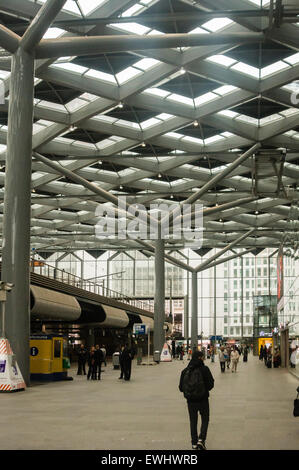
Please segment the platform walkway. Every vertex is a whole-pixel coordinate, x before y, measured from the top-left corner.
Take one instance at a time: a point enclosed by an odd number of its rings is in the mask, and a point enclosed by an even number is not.
[[[118,449],[169,450],[189,450],[191,446],[186,403],[178,388],[178,382],[181,371],[188,361],[177,361],[150,366],[137,366],[134,360],[131,382],[118,380],[119,372],[108,364],[100,382],[89,381],[83,376],[76,376],[76,371],[72,367],[70,375],[74,377],[73,381],[31,386],[24,392],[0,396],[0,449],[69,450],[114,450]],[[268,369],[255,357],[249,355],[249,363],[240,362],[237,374],[227,371],[221,375],[218,361],[214,363],[206,362],[215,378],[215,387],[211,394],[211,414],[207,442],[208,449],[225,450],[269,450],[299,450],[299,419],[291,416],[298,380],[284,369]]]

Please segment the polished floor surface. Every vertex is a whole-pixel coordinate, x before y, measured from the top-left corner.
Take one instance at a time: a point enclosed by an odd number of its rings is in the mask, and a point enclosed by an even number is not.
[[[142,450],[190,450],[190,434],[186,403],[178,388],[179,375],[188,362],[177,361],[150,366],[137,366],[134,360],[131,382],[118,380],[119,372],[108,363],[101,381],[87,381],[85,376],[76,376],[76,370],[72,368],[70,374],[75,380],[68,382],[60,382],[31,386],[24,392],[0,395],[0,449],[71,450],[114,450],[119,449]],[[219,363],[206,361],[215,379],[215,387],[211,393],[210,403],[211,411],[207,442],[208,449],[227,450],[299,450],[299,418],[293,418],[293,403],[299,381],[284,369],[268,369],[255,357],[250,354],[248,363],[240,362],[236,375],[229,370],[221,375]]]

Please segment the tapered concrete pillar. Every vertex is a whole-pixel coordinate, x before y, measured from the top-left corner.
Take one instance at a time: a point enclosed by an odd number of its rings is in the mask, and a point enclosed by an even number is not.
[[[154,311],[154,351],[159,350],[161,353],[165,340],[165,333],[163,327],[165,319],[165,272],[164,249],[164,240],[160,238],[156,240],[155,251],[155,288]]]
[[[34,81],[34,58],[20,47],[12,57],[11,82],[9,104],[6,168],[5,177],[3,244],[2,280],[14,283],[14,287],[8,296],[6,310],[6,335],[10,342],[27,386],[30,378],[29,346],[30,324],[30,288],[29,275],[30,253],[30,226],[32,137]]]
[[[191,319],[191,345],[192,351],[195,347],[197,351],[198,345],[198,293],[197,278],[197,274],[196,272],[192,272],[192,301],[191,306],[192,304]]]

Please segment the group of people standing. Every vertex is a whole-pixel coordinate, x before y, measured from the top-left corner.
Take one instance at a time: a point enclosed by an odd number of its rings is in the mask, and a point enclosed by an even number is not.
[[[83,344],[81,344],[78,353],[78,368],[77,375],[87,375],[87,380],[101,380],[102,364],[107,365],[106,358],[106,350],[104,346],[100,347],[99,345],[93,346],[88,351]],[[126,344],[118,348],[119,354],[119,360],[121,372],[119,379],[123,379],[129,381],[131,377],[131,373],[132,361],[134,357],[134,351]],[[88,371],[86,374],[86,362],[88,365]]]
[[[100,345],[92,346],[89,351],[88,351],[82,343],[78,351],[78,368],[77,375],[83,375],[87,375],[87,379],[96,380],[101,380],[102,364],[103,362],[106,367],[106,350],[103,345],[100,349]],[[87,374],[86,373],[86,362],[88,365],[88,370]]]
[[[219,352],[219,359],[221,371],[223,373],[225,372],[226,368],[229,369],[231,364],[232,368],[231,369],[232,373],[236,373],[237,371],[237,367],[241,354],[243,354],[243,362],[247,362],[248,358],[248,348],[246,345],[244,348],[240,349],[236,346],[231,346],[233,347],[227,346],[228,347],[221,346]]]
[[[276,348],[275,346],[274,353],[273,355],[271,345],[267,348],[266,344],[265,346],[261,345],[259,355],[259,360],[264,360],[265,365],[269,368],[273,367],[272,366],[272,359],[274,368],[278,368],[281,364],[281,359],[280,352],[277,346]]]

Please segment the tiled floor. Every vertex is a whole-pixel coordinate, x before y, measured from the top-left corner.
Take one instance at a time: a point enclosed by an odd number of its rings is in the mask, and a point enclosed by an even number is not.
[[[85,376],[76,376],[76,370],[72,369],[70,375],[74,377],[73,381],[32,386],[24,392],[0,395],[0,449],[71,450],[81,449],[96,450],[139,450],[190,450],[189,424],[185,399],[178,389],[179,373],[188,364],[178,361],[151,366],[137,366],[134,360],[131,382],[118,381],[119,373],[109,363],[102,375],[103,381],[87,381]],[[292,414],[298,380],[284,369],[268,369],[255,357],[250,354],[248,363],[240,362],[237,374],[227,371],[221,375],[219,363],[206,361],[215,379],[215,388],[211,393],[210,404],[211,412],[207,443],[208,449],[252,450],[256,449],[299,450],[299,418],[294,418]]]

